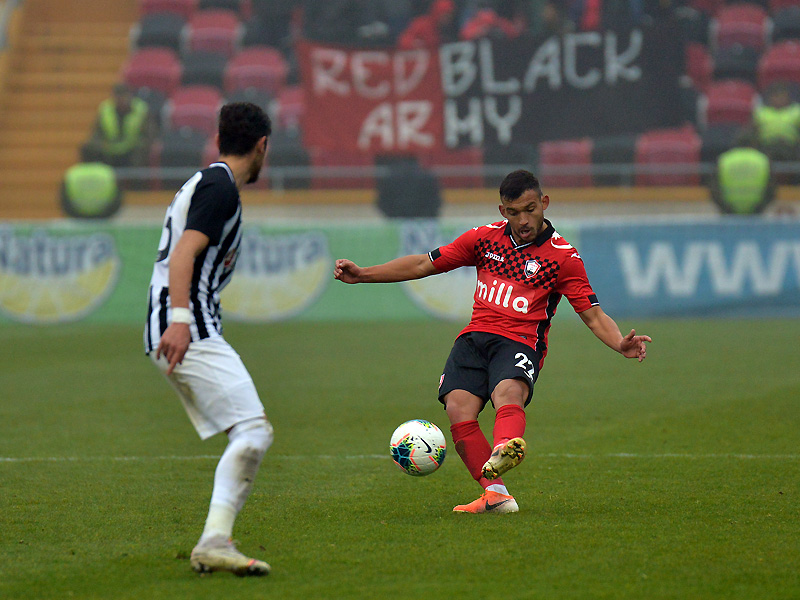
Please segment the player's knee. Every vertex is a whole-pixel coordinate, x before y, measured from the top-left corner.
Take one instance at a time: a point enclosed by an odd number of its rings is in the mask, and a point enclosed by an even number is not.
[[[234,426],[229,433],[229,439],[236,442],[241,445],[240,452],[256,460],[260,460],[272,444],[274,436],[274,431],[270,422],[265,418],[259,418],[242,422]]]

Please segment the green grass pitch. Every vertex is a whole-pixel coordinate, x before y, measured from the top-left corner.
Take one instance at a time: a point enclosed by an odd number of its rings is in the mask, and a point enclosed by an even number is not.
[[[243,551],[271,562],[274,573],[265,579],[240,579],[223,572],[201,578],[190,570],[188,555],[202,528],[222,438],[200,442],[169,387],[141,352],[141,328],[124,326],[4,327],[0,387],[0,599],[252,599],[259,598],[593,599],[770,599],[800,596],[800,320],[656,321],[635,324],[655,339],[643,364],[625,360],[601,345],[575,317],[556,321],[551,332],[551,349],[528,411],[528,458],[504,479],[522,507],[515,515],[453,515],[451,508],[481,493],[452,449],[441,469],[427,478],[406,477],[388,459],[388,436],[404,420],[423,417],[440,425],[450,440],[446,416],[435,399],[440,371],[459,326],[446,323],[294,323],[260,326],[227,323],[227,336],[251,370],[277,435],[234,533]],[[490,408],[480,418],[489,432],[494,413]]]

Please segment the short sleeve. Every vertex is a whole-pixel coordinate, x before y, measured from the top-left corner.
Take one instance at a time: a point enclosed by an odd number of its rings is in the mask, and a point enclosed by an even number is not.
[[[475,253],[475,249],[478,236],[477,230],[473,229],[462,234],[451,243],[431,251],[429,254],[434,267],[440,272],[446,272],[464,266],[473,266],[476,264]]]
[[[564,262],[561,267],[556,290],[567,298],[575,311],[579,313],[599,304],[597,297],[590,285],[583,262],[577,252],[573,252]]]
[[[198,184],[191,201],[187,216],[186,229],[196,230],[208,236],[210,245],[219,244],[226,221],[234,215],[238,205],[238,197],[233,186],[226,182],[211,179],[207,181],[207,174]]]

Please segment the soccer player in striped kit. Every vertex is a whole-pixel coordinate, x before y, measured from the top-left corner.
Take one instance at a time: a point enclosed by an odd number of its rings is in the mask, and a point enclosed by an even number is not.
[[[267,575],[271,568],[266,562],[247,557],[236,549],[231,540],[234,522],[249,494],[262,459],[272,442],[273,432],[251,377],[238,355],[222,336],[219,295],[232,276],[239,253],[242,231],[240,189],[246,184],[255,182],[264,165],[271,128],[270,120],[260,107],[249,103],[232,103],[221,107],[217,139],[220,160],[193,175],[179,190],[166,212],[161,239],[149,289],[147,317],[144,334],[145,351],[176,391],[202,440],[224,431],[229,441],[216,469],[208,516],[201,536],[190,557],[191,566],[196,572],[229,571],[239,575]]]
[[[559,301],[564,295],[584,322],[601,341],[624,356],[644,361],[648,336],[636,335],[634,330],[623,336],[613,319],[602,310],[588,280],[582,260],[576,249],[560,236],[543,214],[550,200],[542,191],[537,177],[523,169],[509,174],[500,185],[500,212],[505,220],[471,229],[451,243],[424,254],[404,256],[380,265],[362,268],[346,258],[335,261],[334,277],[346,283],[391,283],[422,278],[464,266],[476,266],[477,272],[472,318],[457,338],[444,367],[439,387],[439,398],[448,414],[455,448],[472,476],[485,490],[477,500],[453,508],[458,513],[507,513],[519,511],[517,502],[507,489],[501,477],[525,457],[525,408],[531,400],[534,386],[547,353],[548,332]],[[480,429],[478,415],[489,401],[496,409],[492,446]]]

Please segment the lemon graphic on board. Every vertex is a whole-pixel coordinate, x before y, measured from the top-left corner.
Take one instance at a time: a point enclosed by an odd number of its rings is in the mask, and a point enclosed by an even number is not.
[[[330,280],[331,260],[326,237],[322,233],[265,234],[251,230],[244,234],[234,276],[220,295],[225,318],[250,322],[263,322],[287,319],[300,313],[312,304],[324,290]]]
[[[437,318],[447,320],[465,320],[471,315],[476,283],[476,273],[474,267],[465,267],[431,277],[403,282],[403,289],[412,302],[427,313]],[[444,229],[436,221],[420,221],[406,223],[400,231],[401,241],[400,255],[413,254],[423,254],[448,243],[455,239],[458,230],[454,228]]]
[[[111,236],[102,233],[84,234],[54,235],[42,229],[36,229],[28,234],[19,233],[10,228],[0,228],[0,312],[10,318],[21,322],[45,324],[78,320],[91,313],[105,301],[116,286],[121,264],[114,240]]]

